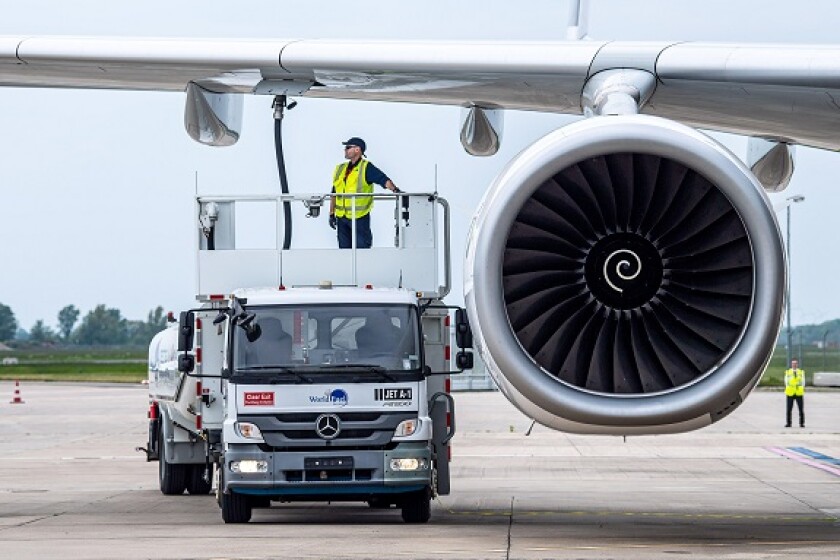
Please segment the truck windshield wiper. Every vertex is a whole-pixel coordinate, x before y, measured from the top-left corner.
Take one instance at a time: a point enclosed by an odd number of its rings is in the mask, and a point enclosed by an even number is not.
[[[313,383],[312,379],[299,373],[295,368],[275,365],[255,365],[253,366],[249,366],[237,368],[235,372],[249,373],[256,372],[257,375],[274,374],[288,375],[292,376],[298,380],[308,383]],[[277,379],[271,379],[269,383],[276,383]]]
[[[352,364],[333,364],[325,367],[332,369],[339,369],[356,373],[356,372],[363,373],[374,373],[380,375],[381,377],[393,382],[397,381],[395,377],[388,373],[388,371],[385,367],[373,364]]]

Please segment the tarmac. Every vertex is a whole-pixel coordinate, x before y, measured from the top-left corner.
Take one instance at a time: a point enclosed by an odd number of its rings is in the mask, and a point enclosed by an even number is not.
[[[562,434],[537,425],[526,437],[530,422],[497,392],[456,393],[458,433],[454,439],[452,494],[436,499],[429,524],[404,525],[397,510],[375,510],[363,504],[286,504],[256,511],[250,524],[225,526],[213,496],[163,496],[157,488],[157,465],[133,450],[146,442],[148,398],[145,386],[25,383],[20,387],[23,404],[11,404],[15,384],[0,381],[0,559],[277,558],[616,559],[713,558],[718,559],[791,558],[840,558],[840,391],[810,391],[806,396],[807,428],[784,428],[784,395],[777,391],[756,391],[737,411],[714,426],[688,434],[624,438]]]

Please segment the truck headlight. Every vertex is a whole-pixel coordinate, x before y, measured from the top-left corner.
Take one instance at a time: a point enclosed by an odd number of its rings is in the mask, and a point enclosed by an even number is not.
[[[255,424],[247,422],[237,422],[235,425],[236,431],[240,436],[244,438],[251,439],[262,440],[262,436],[260,430]]]
[[[424,458],[395,458],[390,460],[390,469],[393,471],[415,471],[428,469],[428,460]]]
[[[415,418],[402,421],[395,429],[395,437],[401,437],[410,436],[414,434],[419,428],[421,423],[420,419]]]
[[[267,473],[268,469],[268,465],[267,461],[261,460],[241,460],[239,461],[234,461],[230,463],[230,470],[235,473],[242,474]]]

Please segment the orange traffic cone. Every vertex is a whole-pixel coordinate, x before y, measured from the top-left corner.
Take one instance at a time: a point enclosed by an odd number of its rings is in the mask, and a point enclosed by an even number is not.
[[[19,385],[19,381],[15,380],[15,386],[13,398],[10,402],[10,404],[24,404],[24,402],[21,397],[20,394]]]

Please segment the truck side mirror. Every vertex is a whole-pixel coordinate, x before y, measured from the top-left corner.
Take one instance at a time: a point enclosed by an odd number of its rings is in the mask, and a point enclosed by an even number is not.
[[[179,325],[178,348],[178,352],[186,352],[191,350],[193,345],[194,329],[194,313],[188,311],[186,312],[181,312],[179,318]]]
[[[473,338],[471,329],[466,311],[463,309],[457,309],[455,313],[455,330],[456,344],[459,348],[466,349],[473,347]]]
[[[252,324],[245,327],[247,340],[252,343],[259,339],[262,333],[261,328],[259,324]]]
[[[468,370],[474,368],[474,357],[472,352],[464,351],[459,351],[456,355],[456,365],[459,370]]]
[[[228,315],[225,309],[219,312],[219,314],[213,319],[212,324],[214,325],[218,325],[222,323],[227,319]]]
[[[252,343],[259,339],[262,333],[260,325],[256,321],[256,314],[249,314],[244,310],[234,318],[234,323],[245,331],[247,340]]]
[[[178,356],[178,368],[179,372],[185,373],[189,373],[193,371],[195,366],[195,359],[193,355],[187,354],[185,353]]]

